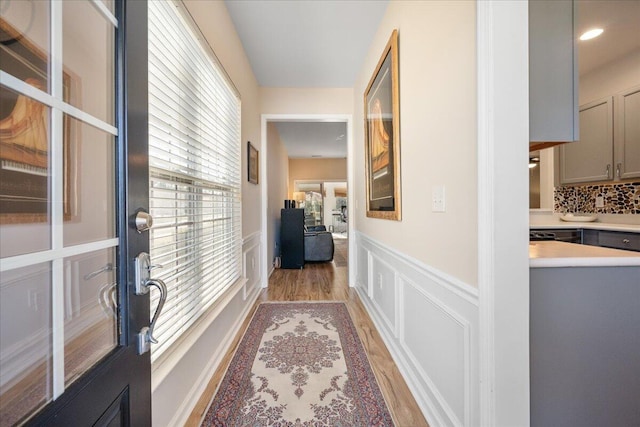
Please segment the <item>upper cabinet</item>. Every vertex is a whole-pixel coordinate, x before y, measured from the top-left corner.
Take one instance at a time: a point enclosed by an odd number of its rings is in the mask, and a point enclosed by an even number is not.
[[[574,2],[570,0],[559,0],[557,1],[529,1],[529,85],[530,107],[530,150],[545,148],[565,142],[578,141],[578,95],[577,60],[574,31]]]
[[[640,177],[640,86],[619,92],[614,96],[608,96],[580,107],[580,144],[563,145],[559,149],[560,171],[560,184],[568,184],[627,179]]]
[[[640,85],[620,93],[615,97],[615,131],[614,135],[616,166],[616,178],[621,179],[640,177]]]
[[[567,184],[607,180],[613,178],[613,98],[609,96],[587,104],[580,107],[579,114],[581,141],[577,144],[566,144],[559,147],[560,153],[560,180],[562,184]]]

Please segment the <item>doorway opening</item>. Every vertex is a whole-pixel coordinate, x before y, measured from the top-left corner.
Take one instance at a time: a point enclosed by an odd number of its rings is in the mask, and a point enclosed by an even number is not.
[[[283,199],[295,200],[298,208],[305,209],[305,227],[324,226],[327,232],[332,232],[334,239],[339,239],[345,267],[353,248],[350,236],[351,226],[348,221],[351,207],[349,203],[353,171],[349,161],[351,150],[351,115],[263,115],[261,151],[262,215],[263,253],[266,258],[262,285],[266,288],[280,250],[280,211],[283,207]],[[356,274],[349,267],[349,283],[353,283],[352,277]]]

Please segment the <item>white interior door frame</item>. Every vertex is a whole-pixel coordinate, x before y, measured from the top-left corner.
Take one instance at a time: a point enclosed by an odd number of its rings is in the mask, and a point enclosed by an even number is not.
[[[529,91],[528,80],[528,1],[477,1],[478,145],[478,280],[480,304],[480,426],[530,425],[529,362],[529,319],[528,190]]]
[[[268,286],[269,263],[267,259],[269,243],[267,239],[268,204],[267,149],[267,122],[273,122],[346,122],[347,130],[347,178],[348,218],[353,218],[353,207],[351,201],[355,200],[354,189],[354,173],[352,161],[353,157],[353,146],[352,115],[344,114],[261,114],[261,121],[260,165],[261,199],[261,226],[262,240],[261,245],[262,269],[261,276],[263,289]],[[349,219],[347,226],[349,239],[348,258],[349,286],[355,286],[355,245],[353,232],[354,228],[353,223]]]

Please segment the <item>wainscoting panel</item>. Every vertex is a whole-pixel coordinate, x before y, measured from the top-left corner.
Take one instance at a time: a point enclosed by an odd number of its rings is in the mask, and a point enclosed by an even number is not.
[[[356,232],[357,276],[356,290],[359,294],[428,421],[432,425],[473,426],[479,424],[479,393],[478,294],[477,289],[427,265],[387,247],[363,234]],[[362,279],[368,279],[368,286]]]
[[[244,238],[243,243],[243,275],[246,279],[243,291],[243,298],[246,299],[248,295],[252,294],[254,290],[261,287],[261,268],[260,263],[262,258],[260,256],[260,240],[261,232],[256,232]]]
[[[396,315],[397,311],[396,306],[398,301],[397,294],[397,284],[396,275],[394,269],[388,264],[372,253],[370,266],[371,272],[371,280],[370,285],[371,291],[369,295],[389,330],[392,331],[394,336],[397,336],[397,324]]]
[[[365,250],[356,250],[356,259],[355,265],[350,265],[350,268],[356,268],[356,286],[361,287],[364,292],[370,295],[370,292],[368,288],[369,284],[369,252]],[[350,259],[350,264],[354,264],[351,261]],[[356,246],[357,249],[357,243]]]

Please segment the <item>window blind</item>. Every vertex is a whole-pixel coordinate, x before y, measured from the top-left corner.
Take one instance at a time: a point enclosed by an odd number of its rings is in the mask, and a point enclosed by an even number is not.
[[[168,297],[153,334],[160,342],[152,346],[152,360],[156,360],[167,349],[241,276],[241,194],[240,101],[224,72],[208,49],[199,40],[200,36],[182,10],[171,1],[151,1],[149,7],[149,138],[150,192],[150,212],[155,221],[150,233],[150,254],[153,263],[163,265],[152,275],[165,281],[168,288]],[[153,314],[159,295],[152,291],[151,308]]]

